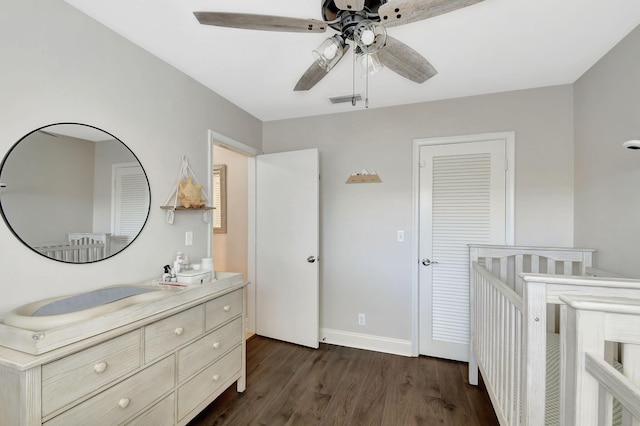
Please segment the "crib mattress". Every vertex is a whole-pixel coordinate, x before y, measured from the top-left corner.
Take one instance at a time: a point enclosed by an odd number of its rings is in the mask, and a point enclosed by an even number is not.
[[[560,335],[556,333],[547,333],[547,345],[546,356],[547,360],[546,381],[545,426],[560,426]],[[616,400],[614,400],[613,415],[613,426],[622,425],[622,405]],[[622,372],[622,365],[618,362],[614,360],[614,366],[618,371]]]

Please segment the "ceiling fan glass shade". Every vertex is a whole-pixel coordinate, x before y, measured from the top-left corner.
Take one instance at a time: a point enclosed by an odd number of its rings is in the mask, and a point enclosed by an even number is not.
[[[366,74],[373,75],[379,71],[384,67],[375,53],[369,54],[361,53],[357,55],[357,61],[360,65],[362,72],[362,76],[365,76]]]
[[[367,54],[370,53],[376,53],[385,46],[386,40],[386,29],[380,23],[369,20],[361,20],[356,26],[354,30],[353,37],[354,41],[363,53]]]
[[[343,55],[344,49],[344,42],[340,36],[337,35],[327,38],[317,49],[312,52],[317,64],[323,69],[328,72],[336,65]]]

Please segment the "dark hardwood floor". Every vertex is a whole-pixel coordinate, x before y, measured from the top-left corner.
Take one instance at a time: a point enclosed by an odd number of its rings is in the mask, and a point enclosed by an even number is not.
[[[237,393],[235,386],[231,387],[188,425],[192,426],[213,425],[445,425],[485,426],[498,424],[486,392],[467,383],[467,365],[462,363],[425,357],[412,358],[325,344],[315,350],[257,336],[247,342],[247,390],[242,394]]]

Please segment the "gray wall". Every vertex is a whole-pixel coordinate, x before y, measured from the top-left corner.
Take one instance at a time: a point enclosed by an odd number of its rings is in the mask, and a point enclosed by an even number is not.
[[[622,148],[621,144],[628,139],[640,139],[640,36],[640,28],[637,28],[575,83],[575,245],[598,248],[595,258],[597,267],[631,277],[640,277],[640,263],[637,258],[640,245],[640,228],[638,221],[640,210],[640,151],[632,151]]]
[[[70,137],[48,135],[41,132],[36,132],[29,135],[14,147],[3,166],[1,179],[8,187],[2,191],[2,201],[3,213],[17,235],[32,246],[53,245],[67,243],[67,232],[91,232],[93,213],[95,143]]]
[[[152,208],[149,219],[139,238],[125,251],[103,262],[85,265],[70,265],[43,258],[22,245],[4,224],[0,225],[0,270],[2,270],[0,312],[37,299],[110,285],[149,279],[160,275],[164,264],[172,260],[176,251],[184,251],[194,260],[207,255],[207,226],[198,214],[176,214],[175,225],[168,225],[160,208],[176,183],[181,156],[186,154],[200,182],[207,182],[208,128],[259,150],[261,143],[261,122],[165,63],[60,0],[3,0],[0,10],[0,118],[0,157],[4,155],[18,139],[33,129],[55,122],[81,122],[104,129],[123,141],[138,157],[150,179]],[[47,213],[46,208],[25,212],[34,222]],[[185,231],[194,231],[194,246],[184,247]]]
[[[263,150],[268,153],[315,147],[319,147],[321,170],[321,328],[406,340],[411,339],[412,217],[412,139],[505,131],[516,131],[516,244],[570,246],[573,241],[573,114],[572,109],[573,95],[572,86],[553,87],[341,114],[268,122],[263,125]],[[382,180],[381,184],[344,184],[350,174],[364,168],[377,171]],[[405,230],[407,238],[404,243],[395,242],[396,230]],[[367,326],[357,326],[358,312],[367,313]]]

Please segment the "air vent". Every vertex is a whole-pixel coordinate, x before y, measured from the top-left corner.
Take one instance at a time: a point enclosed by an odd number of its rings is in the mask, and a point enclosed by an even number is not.
[[[355,95],[343,95],[345,96],[341,96],[329,98],[332,104],[345,103],[351,103],[354,96]],[[356,93],[355,98],[356,102],[361,101],[362,99],[361,95]]]

